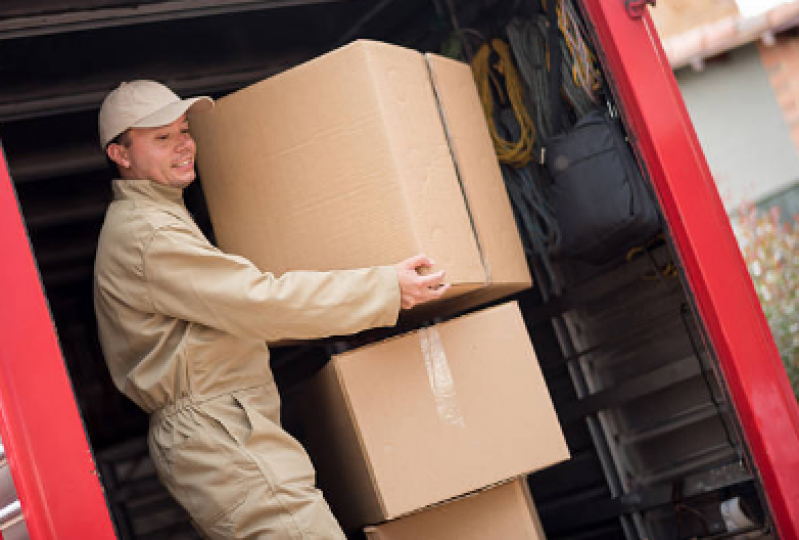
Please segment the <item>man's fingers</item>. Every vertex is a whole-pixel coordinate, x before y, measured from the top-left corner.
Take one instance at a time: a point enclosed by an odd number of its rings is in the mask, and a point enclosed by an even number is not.
[[[419,254],[404,260],[399,264],[405,268],[415,270],[422,266],[426,266],[430,267],[434,265],[434,262],[430,258],[423,254]]]
[[[444,284],[434,289],[429,289],[430,299],[437,299],[442,297],[450,288],[450,284]]]
[[[426,287],[435,287],[443,283],[443,279],[445,274],[443,270],[435,273],[424,276],[419,277],[419,283]]]

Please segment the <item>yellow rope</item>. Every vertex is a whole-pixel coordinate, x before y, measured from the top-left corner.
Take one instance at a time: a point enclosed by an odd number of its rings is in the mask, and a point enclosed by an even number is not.
[[[596,66],[596,59],[592,51],[585,45],[576,22],[573,18],[573,14],[563,7],[562,2],[557,2],[558,20],[559,26],[574,63],[572,67],[572,76],[575,83],[578,87],[583,87],[588,94],[593,99],[592,92],[599,88],[599,77]]]
[[[490,43],[483,44],[472,61],[472,68],[481,101],[498,158],[500,162],[516,167],[522,167],[528,164],[532,157],[535,129],[531,118],[524,105],[523,88],[519,75],[512,61],[510,49],[506,42],[494,38]],[[494,97],[492,86],[501,104],[505,105],[509,102],[520,128],[520,138],[516,141],[507,141],[500,136],[494,123]],[[499,59],[492,67],[490,64],[492,51],[496,53]],[[499,77],[492,73],[492,68],[504,78],[504,87]]]

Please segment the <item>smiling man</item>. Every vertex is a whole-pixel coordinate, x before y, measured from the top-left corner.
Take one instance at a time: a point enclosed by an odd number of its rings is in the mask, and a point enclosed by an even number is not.
[[[120,175],[113,183],[114,199],[107,211],[96,254],[94,300],[103,352],[115,385],[150,415],[149,449],[162,482],[187,510],[202,533],[211,539],[344,540],[344,536],[314,483],[314,471],[304,450],[279,424],[280,399],[269,366],[269,351],[264,341],[287,339],[311,339],[352,333],[372,327],[394,325],[400,309],[439,298],[447,290],[441,271],[422,277],[416,269],[433,264],[421,254],[394,265],[332,272],[290,272],[278,277],[260,271],[245,258],[224,253],[208,242],[183,204],[183,189],[195,180],[195,143],[189,132],[189,118],[214,106],[210,97],[183,99],[153,80],[122,83],[105,98],[99,114],[100,143]]]

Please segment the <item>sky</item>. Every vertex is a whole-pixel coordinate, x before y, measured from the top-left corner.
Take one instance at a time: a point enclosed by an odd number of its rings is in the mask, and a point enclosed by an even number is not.
[[[736,0],[739,10],[743,16],[749,17],[750,16],[755,16],[765,12],[772,8],[784,3],[790,3],[790,0]]]

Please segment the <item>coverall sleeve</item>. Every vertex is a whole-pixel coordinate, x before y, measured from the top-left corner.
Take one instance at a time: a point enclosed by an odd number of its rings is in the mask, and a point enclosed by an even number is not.
[[[391,266],[323,272],[298,271],[285,273],[278,278],[269,273],[262,273],[247,259],[222,252],[187,227],[171,225],[157,230],[144,253],[144,271],[151,307],[158,313],[216,328],[238,336],[270,341],[289,339],[313,339],[336,335],[346,335],[370,328],[395,324],[400,310],[400,294],[396,269]]]

